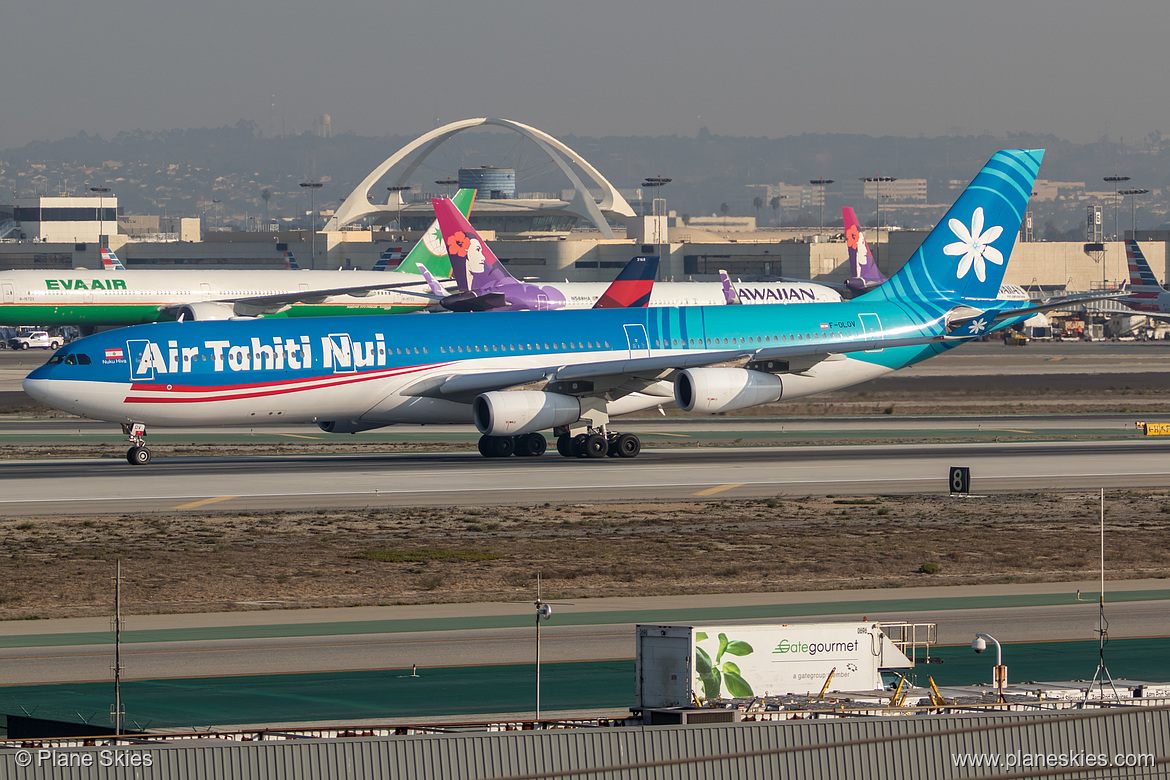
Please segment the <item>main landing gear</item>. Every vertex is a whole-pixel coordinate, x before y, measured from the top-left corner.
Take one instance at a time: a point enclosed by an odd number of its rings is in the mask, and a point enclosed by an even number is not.
[[[513,455],[520,457],[536,457],[544,454],[547,448],[547,441],[542,433],[536,432],[511,437],[491,436],[485,435],[480,437],[478,447],[480,454],[486,457],[506,457]]]
[[[558,434],[556,441],[557,450],[563,457],[578,458],[599,458],[610,457],[633,458],[639,454],[641,445],[638,437],[631,433],[608,432],[603,429],[591,429],[586,433],[573,434],[566,429],[556,429],[553,433]],[[536,457],[544,454],[548,443],[543,434],[535,432],[512,437],[481,436],[478,443],[479,453],[485,457],[493,458],[513,455],[521,457]]]
[[[140,423],[122,423],[122,432],[128,436],[131,446],[126,455],[127,461],[132,465],[145,465],[150,463],[152,456],[145,444],[145,425]]]
[[[640,452],[640,440],[635,434],[611,432],[604,429],[592,429],[588,432],[574,435],[568,431],[561,432],[557,439],[557,451],[564,457],[587,458],[620,457],[625,458],[635,458]]]

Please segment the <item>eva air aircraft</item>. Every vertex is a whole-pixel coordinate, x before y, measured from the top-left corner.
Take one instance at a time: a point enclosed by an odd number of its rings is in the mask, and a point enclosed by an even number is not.
[[[637,435],[612,430],[612,417],[674,403],[687,412],[717,413],[840,389],[912,365],[990,331],[1019,322],[1047,306],[996,298],[1042,157],[1041,150],[1012,150],[995,153],[903,268],[883,285],[847,302],[791,305],[632,308],[451,314],[401,318],[348,317],[289,320],[262,319],[143,325],[90,336],[66,346],[24,380],[24,389],[40,402],[87,417],[121,423],[132,443],[127,460],[138,465],[151,461],[143,439],[147,427],[313,423],[330,432],[352,432],[405,423],[474,423],[481,433],[480,450],[485,456],[542,455],[550,428],[564,457],[633,457],[641,450]]]
[[[41,325],[119,326],[173,320],[224,320],[236,317],[299,317],[331,315],[380,314],[417,311],[432,305],[428,289],[417,268],[421,264],[436,278],[450,277],[450,263],[436,222],[404,259],[398,272],[297,270],[125,270],[109,250],[102,250],[107,270],[0,271],[0,325]],[[461,190],[455,195],[456,205],[465,215],[470,208],[475,190]],[[423,295],[409,295],[410,290],[423,291]]]

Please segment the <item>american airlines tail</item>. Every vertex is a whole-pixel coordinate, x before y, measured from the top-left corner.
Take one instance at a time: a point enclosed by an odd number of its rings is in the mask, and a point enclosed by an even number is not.
[[[101,253],[101,257],[104,270],[110,271],[125,270],[125,267],[113,251],[108,248],[102,248]]]
[[[284,255],[285,261],[285,268],[289,270],[301,270],[300,265],[291,251],[285,251]]]
[[[888,280],[878,268],[866,241],[853,208],[843,206],[842,211],[850,265],[851,277],[845,282],[848,288],[856,292],[863,292],[881,285]]]
[[[1136,240],[1127,239],[1125,243],[1128,266],[1130,277],[1128,291],[1132,293],[1160,294],[1165,289],[1158,281]]]

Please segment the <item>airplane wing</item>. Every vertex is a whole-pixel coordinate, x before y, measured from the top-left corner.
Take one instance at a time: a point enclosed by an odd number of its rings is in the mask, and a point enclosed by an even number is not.
[[[426,287],[427,282],[421,278],[417,281],[393,283],[380,285],[362,285],[346,287],[310,289],[265,295],[230,297],[213,299],[207,302],[231,305],[242,305],[256,314],[273,313],[278,312],[295,303],[321,303],[333,296],[348,295],[364,297],[378,290],[398,290],[405,294],[434,299],[429,293],[413,293],[406,288]],[[191,302],[186,302],[161,306],[159,311],[178,310]]]
[[[557,365],[502,371],[488,371],[472,374],[462,373],[448,377],[432,377],[400,391],[402,395],[467,400],[485,392],[507,389],[535,383],[546,383],[558,393],[585,396],[621,389],[618,395],[644,391],[684,369],[740,361],[760,365],[761,370],[803,371],[824,360],[852,352],[907,346],[918,346],[955,340],[956,336],[916,336],[901,338],[883,338],[866,337],[829,343],[713,350],[701,354],[669,355],[633,358],[583,364]]]
[[[1070,295],[1041,300],[1035,305],[1014,309],[996,310],[989,307],[985,309],[964,306],[954,311],[947,319],[948,329],[954,334],[961,335],[965,326],[986,318],[981,327],[986,331],[992,325],[1007,319],[1016,319],[1022,317],[1030,317],[1035,314],[1066,307],[1070,305],[1101,300],[1116,299],[1127,295],[1122,291],[1114,290]]]

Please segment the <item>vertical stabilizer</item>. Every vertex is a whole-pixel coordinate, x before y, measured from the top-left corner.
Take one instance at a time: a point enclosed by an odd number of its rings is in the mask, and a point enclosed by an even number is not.
[[[1164,289],[1158,281],[1137,242],[1132,239],[1127,239],[1125,243],[1129,274],[1129,292],[1150,292],[1161,293]]]
[[[428,227],[421,239],[411,250],[399,265],[399,270],[409,273],[415,273],[420,263],[436,277],[442,279],[451,278],[452,272],[448,251],[437,220]],[[472,189],[459,189],[451,200],[460,214],[466,218],[470,213],[473,206],[476,190]]]
[[[927,303],[922,309],[933,314],[938,308],[969,301],[992,301],[997,298],[1043,155],[1043,150],[1005,150],[996,153],[972,181],[903,267],[884,284],[865,294],[862,298],[877,297],[912,305]]]
[[[593,309],[614,308],[644,308],[648,306],[659,261],[658,256],[642,256],[633,258],[624,268],[594,305]]]
[[[108,248],[102,248],[101,253],[101,257],[104,270],[110,271],[121,270],[125,270],[125,267],[120,260],[112,250]]]
[[[842,210],[851,276],[845,283],[849,289],[859,293],[882,285],[887,279],[878,268],[875,260],[869,248],[859,222],[852,207],[843,207]]]

